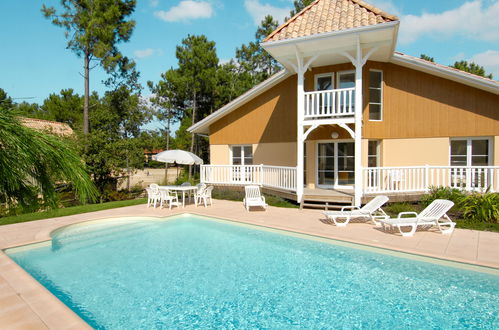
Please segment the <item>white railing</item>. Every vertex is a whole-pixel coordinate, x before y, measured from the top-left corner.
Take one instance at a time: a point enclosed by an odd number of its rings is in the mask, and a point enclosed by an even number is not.
[[[413,167],[385,167],[363,168],[363,193],[411,192],[426,192],[433,186],[441,186],[455,188],[470,191],[484,191],[488,189],[491,191],[499,191],[499,166],[470,167],[462,166],[417,166]]]
[[[305,92],[305,110],[304,119],[321,119],[348,116],[354,116],[355,108],[354,102],[355,98],[355,88],[345,88],[343,89],[327,90],[321,91]]]
[[[209,184],[232,185],[238,185],[257,184],[262,186],[290,191],[296,191],[296,167],[291,167],[260,165],[201,165],[201,171],[200,176],[201,182]]]

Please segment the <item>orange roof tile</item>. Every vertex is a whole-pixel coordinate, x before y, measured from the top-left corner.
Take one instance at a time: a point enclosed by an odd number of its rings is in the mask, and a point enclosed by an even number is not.
[[[360,27],[390,22],[398,20],[398,17],[388,14],[377,8],[361,0],[316,0],[270,34],[263,42],[268,42],[295,38],[330,32],[345,30]]]

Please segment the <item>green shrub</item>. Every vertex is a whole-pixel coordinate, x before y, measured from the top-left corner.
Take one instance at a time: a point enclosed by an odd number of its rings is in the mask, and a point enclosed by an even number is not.
[[[390,215],[393,216],[397,216],[399,213],[404,212],[417,212],[417,210],[416,206],[407,202],[394,202],[396,203],[391,203],[383,209]]]
[[[482,222],[499,223],[499,193],[492,193],[488,191],[484,193],[474,193],[467,196],[460,201],[459,205],[463,212],[463,217],[465,221],[478,222]]]
[[[466,197],[466,194],[461,190],[455,188],[445,187],[430,187],[430,192],[424,195],[421,199],[421,203],[423,207],[428,206],[432,202],[437,199],[444,199],[452,201],[455,203],[455,206],[453,207],[454,211],[458,208],[460,203],[462,199]]]

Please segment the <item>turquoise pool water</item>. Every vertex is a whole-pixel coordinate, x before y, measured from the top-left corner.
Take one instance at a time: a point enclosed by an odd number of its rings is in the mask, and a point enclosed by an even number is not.
[[[121,329],[196,328],[413,328],[423,329],[474,328],[499,328],[499,276],[346,247],[340,245],[193,216],[185,216],[163,221],[132,219],[113,220],[70,227],[56,233],[52,243],[7,250],[7,254],[91,325],[96,328]]]

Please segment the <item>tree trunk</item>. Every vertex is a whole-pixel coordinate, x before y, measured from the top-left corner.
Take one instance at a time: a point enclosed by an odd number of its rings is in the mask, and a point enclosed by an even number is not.
[[[170,150],[169,146],[170,138],[169,140],[170,124],[170,117],[168,112],[167,119],[167,129],[166,146],[166,150]],[[168,185],[168,163],[165,163],[165,184]]]
[[[86,136],[89,132],[89,69],[90,55],[87,51],[84,56],[84,97],[83,120],[83,131]]]
[[[192,121],[192,125],[194,125],[196,121],[196,105],[197,107],[196,100],[196,92],[194,89],[193,94],[193,102]],[[195,139],[195,135],[193,132],[191,136],[191,141],[190,152],[192,152],[194,151]],[[189,181],[191,180],[192,174],[192,165],[189,165]]]

